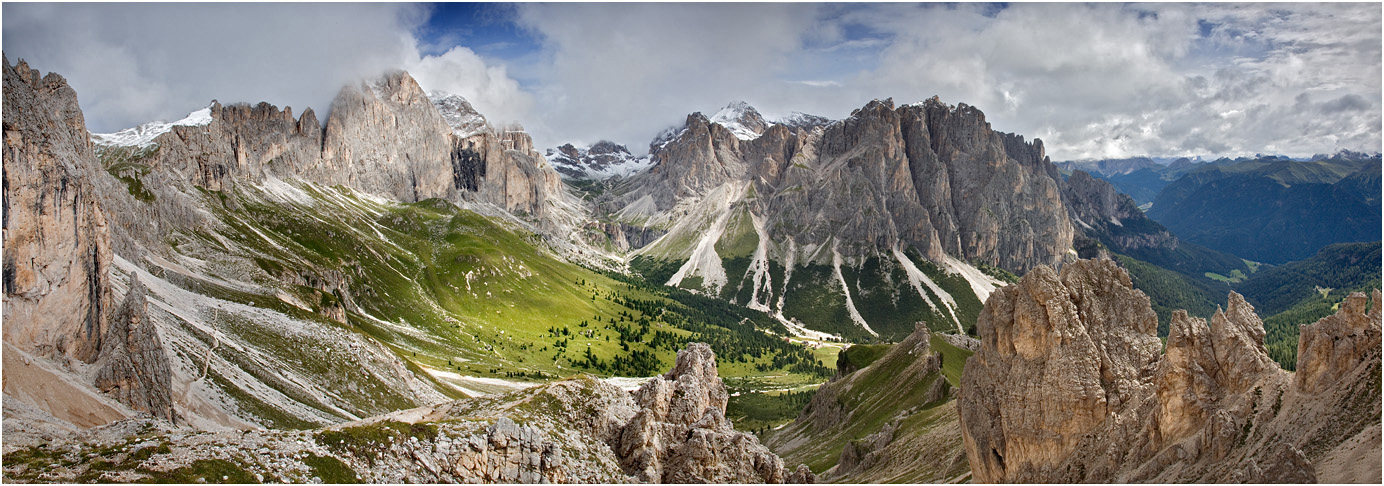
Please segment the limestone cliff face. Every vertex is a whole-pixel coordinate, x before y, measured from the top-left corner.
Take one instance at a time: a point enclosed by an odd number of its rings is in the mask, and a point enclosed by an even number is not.
[[[1040,266],[1018,284],[997,291],[987,303],[978,324],[983,345],[966,365],[958,403],[967,455],[977,482],[1270,482],[1330,480],[1369,481],[1379,476],[1379,462],[1362,467],[1344,466],[1363,443],[1378,456],[1378,445],[1369,442],[1379,431],[1379,365],[1379,311],[1368,311],[1364,294],[1353,295],[1338,314],[1304,328],[1300,372],[1295,376],[1277,368],[1264,349],[1262,323],[1242,297],[1232,292],[1227,306],[1208,321],[1175,313],[1165,353],[1160,355],[1148,298],[1132,288],[1127,274],[1110,261],[1084,260],[1064,266],[1060,275]]]
[[[204,126],[177,126],[155,139],[158,148],[145,162],[163,173],[170,173],[199,187],[215,191],[229,190],[237,179],[259,180],[266,171],[281,176],[300,172],[317,164],[321,147],[321,130],[313,111],[307,108],[297,120],[293,116],[291,108],[280,109],[266,102],[254,105],[238,104],[226,106],[214,101],[210,107],[211,122]]]
[[[791,239],[808,255],[830,243],[848,256],[874,254],[911,246],[938,262],[947,254],[967,260],[979,259],[1020,273],[1037,264],[1059,265],[1071,245],[1074,231],[1060,194],[1057,173],[1044,155],[1041,142],[993,131],[979,110],[965,105],[947,106],[936,99],[897,108],[891,100],[875,100],[837,123],[755,125],[735,121],[736,132],[699,114],[690,115],[681,129],[669,131],[651,144],[652,168],[624,183],[627,191],[597,203],[604,212],[641,215],[672,210],[680,201],[697,199],[728,183],[748,183],[757,197],[751,211],[764,216],[770,239],[780,246]],[[654,201],[654,208],[643,207],[645,197]]]
[[[385,195],[401,201],[415,201],[437,197],[446,197],[457,189],[452,180],[449,161],[451,149],[451,129],[430,100],[412,77],[400,70],[370,82],[349,85],[342,89],[333,102],[323,137],[321,171],[311,175],[310,179],[335,179],[340,183],[371,193]]]
[[[4,340],[27,352],[50,357],[68,357],[87,362],[95,361],[100,352],[112,300],[109,279],[112,257],[108,224],[88,176],[98,169],[75,93],[61,76],[51,73],[42,77],[22,61],[14,67],[5,58],[4,75],[3,161],[4,169]]]
[[[1151,373],[1158,358],[1157,319],[1146,296],[1132,287],[1128,276],[1111,261],[1082,261],[1065,266],[1060,274],[1045,267],[1035,268],[1020,284],[1003,288],[992,294],[976,325],[983,341],[980,350],[967,361],[958,401],[968,458],[977,481],[1058,481],[1055,471],[1063,471],[1074,450],[1099,447],[1111,438],[1103,431],[1139,421],[1152,390]],[[1107,326],[1087,323],[1119,323]]]

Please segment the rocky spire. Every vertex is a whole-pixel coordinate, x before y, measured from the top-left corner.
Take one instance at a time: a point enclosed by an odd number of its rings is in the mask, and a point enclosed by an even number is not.
[[[1242,297],[1231,292],[1227,306],[1208,321],[1174,313],[1166,352],[1160,356],[1149,299],[1133,288],[1127,274],[1109,261],[1082,260],[1063,267],[1060,277],[1045,267],[1036,268],[1017,284],[998,290],[986,304],[978,323],[983,345],[965,367],[958,404],[968,458],[977,482],[1272,482],[1363,479],[1339,465],[1360,453],[1342,444],[1372,444],[1363,455],[1378,456],[1377,440],[1357,436],[1378,425],[1380,347],[1378,291],[1372,309],[1363,293],[1350,296],[1337,314],[1303,328],[1298,374],[1293,375],[1277,368],[1264,349],[1262,323]]]
[[[781,460],[758,442],[754,436],[734,430],[724,415],[729,395],[718,375],[714,354],[706,344],[694,343],[678,352],[676,363],[669,373],[652,379],[632,394],[639,410],[625,427],[620,437],[617,452],[626,468],[642,481],[670,483],[776,483],[785,481],[785,471]]]

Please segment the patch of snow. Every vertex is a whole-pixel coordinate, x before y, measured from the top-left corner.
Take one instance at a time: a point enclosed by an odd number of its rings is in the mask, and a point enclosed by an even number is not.
[[[707,196],[707,200],[717,206],[713,209],[720,213],[712,224],[703,233],[689,258],[670,279],[665,285],[676,287],[687,277],[698,276],[703,277],[702,288],[714,295],[719,293],[722,287],[728,283],[728,278],[721,264],[721,259],[715,250],[715,245],[724,233],[731,213],[730,206],[744,191],[743,183],[725,183]],[[684,231],[691,229],[683,227]]]
[[[764,122],[761,116],[753,107],[742,101],[735,101],[723,108],[710,118],[711,123],[720,124],[731,131],[734,136],[741,140],[752,140],[757,138],[762,134],[746,124],[759,124],[762,130]]]
[[[983,305],[996,288],[1004,286],[1004,282],[988,275],[974,267],[947,254],[943,263],[949,272],[960,274],[969,284]]]
[[[846,301],[846,306],[851,319],[857,324],[863,328],[873,336],[879,336],[866,322],[855,307],[852,299],[849,286],[841,271],[841,267],[843,259],[836,247],[836,242],[833,241],[832,251],[833,257],[833,275],[841,285]]]
[[[438,91],[431,91],[427,96],[437,109],[439,113],[451,128],[453,134],[460,138],[465,138],[492,130],[484,116],[477,112],[465,98],[459,95]]]
[[[939,287],[923,272],[901,251],[896,244],[892,249],[893,254],[905,271],[911,284],[925,301],[934,311],[938,310],[926,293],[922,290],[924,285],[943,301],[944,306],[956,325],[959,333],[966,334],[955,313],[957,305],[953,297]]]
[[[95,133],[91,134],[92,141],[98,145],[111,146],[145,148],[153,145],[155,139],[159,136],[170,131],[176,126],[205,126],[211,123],[212,119],[210,106],[193,112],[186,117],[180,120],[172,122],[155,121],[111,133],[99,134]]]

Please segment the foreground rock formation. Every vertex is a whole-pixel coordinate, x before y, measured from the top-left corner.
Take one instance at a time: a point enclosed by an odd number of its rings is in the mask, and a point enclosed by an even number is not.
[[[90,176],[100,170],[88,137],[75,93],[61,76],[52,73],[43,77],[22,61],[13,67],[4,59],[4,148],[4,339],[8,364],[25,363],[17,368],[29,368],[31,355],[75,372],[74,383],[53,377],[48,369],[31,373],[7,369],[5,394],[25,396],[48,406],[55,417],[79,424],[93,424],[126,414],[117,404],[106,404],[80,387],[93,386],[135,412],[146,412],[166,420],[175,420],[170,394],[168,358],[153,326],[144,320],[144,292],[138,283],[126,293],[124,302],[115,309],[111,274],[114,258],[111,231],[100,202],[104,199]]]
[[[76,96],[63,77],[53,73],[43,76],[23,62],[13,67],[4,59],[4,128],[3,151],[4,177],[4,341],[39,355],[94,362],[100,354],[111,302],[109,271],[112,261],[110,232],[99,199],[87,175],[98,169]]]
[[[1156,319],[1143,292],[1134,290],[1127,274],[1110,261],[1086,260],[1064,266],[1060,274],[1040,266],[1015,285],[994,293],[977,322],[983,346],[967,363],[958,401],[967,456],[978,482],[1378,482],[1380,477],[1380,293],[1351,295],[1336,314],[1303,328],[1297,375],[1280,370],[1265,352],[1263,324],[1242,297],[1232,292],[1228,305],[1208,321],[1176,312],[1164,354],[1155,333]]]
[[[426,483],[463,482],[537,483],[542,482],[669,482],[806,483],[816,479],[802,467],[792,473],[752,435],[735,431],[724,417],[727,394],[716,370],[714,355],[706,344],[695,343],[679,353],[673,369],[631,393],[590,377],[579,377],[526,390],[411,410],[313,431],[251,431],[213,434],[165,430],[155,421],[125,421],[72,436],[43,438],[7,435],[29,446],[6,454],[6,479],[105,482],[153,479],[220,482],[247,481]],[[52,469],[47,459],[95,449],[112,450],[100,458]]]

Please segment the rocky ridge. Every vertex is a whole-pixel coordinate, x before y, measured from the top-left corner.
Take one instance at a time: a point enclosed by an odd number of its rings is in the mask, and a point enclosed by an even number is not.
[[[935,98],[922,103],[895,107],[892,101],[873,101],[846,119],[826,125],[732,123],[755,137],[738,137],[733,129],[699,114],[691,114],[682,128],[650,145],[654,165],[624,186],[629,189],[597,204],[608,214],[649,216],[682,209],[677,208],[727,183],[747,183],[757,196],[750,209],[765,218],[776,259],[788,252],[787,241],[793,239],[801,262],[825,259],[818,250],[838,239],[847,256],[886,251],[896,245],[916,248],[930,259],[941,261],[944,253],[966,260],[976,259],[1019,272],[1039,262],[1055,265],[1064,260],[1073,232],[1058,191],[1060,178],[1043,154],[1041,142],[1028,143],[1020,137],[992,131],[979,110],[965,105],[949,107]],[[657,226],[663,219],[655,218],[642,225]],[[646,196],[654,203],[651,207],[642,202]]]
[[[647,157],[634,157],[625,146],[606,141],[601,141],[588,147],[576,147],[569,143],[546,151],[545,157],[561,175],[564,179],[577,180],[604,181],[609,179],[628,177],[649,167],[651,160]]]
[[[1337,314],[1304,329],[1303,348],[1297,376],[1278,369],[1263,348],[1263,324],[1240,295],[1232,293],[1228,305],[1208,321],[1175,313],[1165,353],[1160,353],[1154,329],[1156,320],[1144,294],[1132,288],[1127,274],[1111,261],[1086,260],[1067,265],[1058,273],[1040,266],[1018,284],[995,292],[978,322],[983,345],[965,366],[958,404],[967,455],[976,481],[1057,482],[1217,482],[1378,481],[1380,462],[1345,467],[1346,457],[1377,457],[1380,419],[1378,290],[1371,309],[1364,294],[1353,295]]]
[[[675,368],[631,393],[588,376],[551,383],[526,390],[426,407],[310,431],[256,431],[212,433],[164,429],[155,422],[127,421],[63,437],[49,437],[44,448],[28,436],[14,437],[28,448],[7,454],[6,477],[50,481],[135,481],[152,478],[225,481],[235,474],[239,480],[408,483],[471,482],[535,483],[542,482],[673,482],[808,483],[816,479],[802,468],[792,473],[751,435],[734,431],[723,417],[727,394],[716,372],[715,356],[705,344],[696,343],[679,352]],[[100,468],[93,462],[54,469],[43,467],[43,458],[83,453],[101,448],[109,460]],[[222,478],[206,477],[207,469],[215,463]]]
[[[488,204],[525,218],[539,232],[554,234],[577,224],[581,209],[561,185],[559,176],[533,148],[531,138],[518,126],[494,128],[461,97],[438,92],[430,98],[407,72],[396,71],[376,79],[345,86],[334,99],[324,127],[310,108],[295,118],[291,108],[280,109],[267,103],[225,105],[213,101],[205,124],[174,125],[143,148],[107,144],[99,149],[125,157],[149,170],[128,174],[156,191],[162,186],[186,183],[211,191],[229,191],[238,184],[262,184],[268,179],[302,178],[326,186],[340,185],[407,203],[438,197],[457,203],[472,202]],[[97,136],[99,140],[116,140],[108,136]]]

